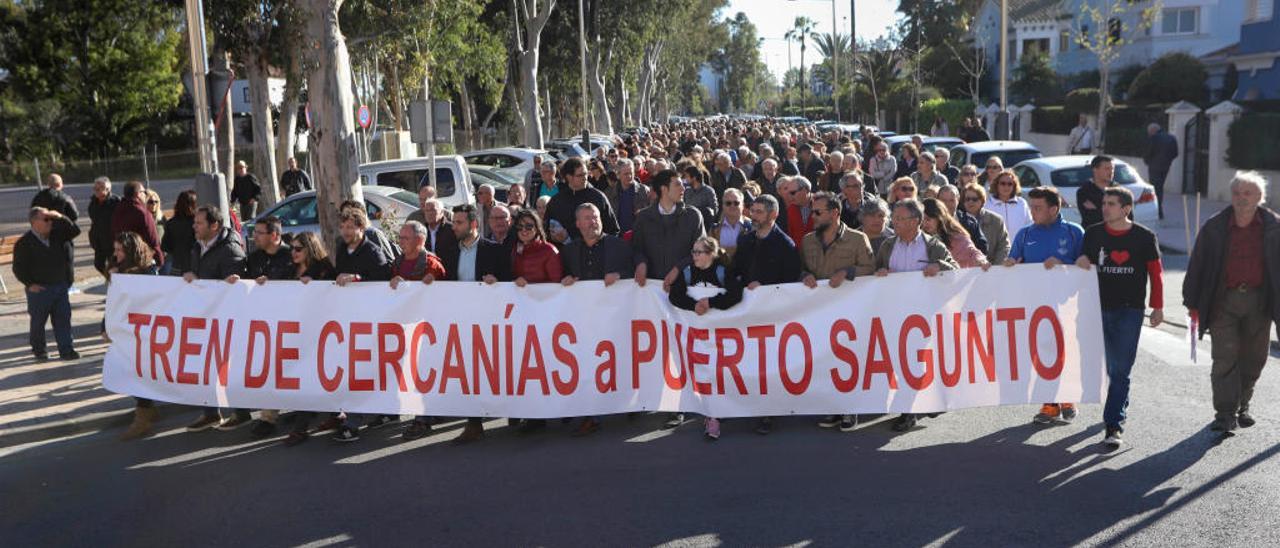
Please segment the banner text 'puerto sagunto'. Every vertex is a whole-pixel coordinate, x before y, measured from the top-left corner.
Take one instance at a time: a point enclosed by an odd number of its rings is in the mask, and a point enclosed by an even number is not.
[[[693,412],[718,417],[800,414],[927,412],[981,406],[1051,402],[1099,403],[1104,389],[1103,349],[1096,274],[1076,268],[1025,265],[949,272],[932,279],[913,273],[861,278],[833,290],[824,281],[814,290],[797,283],[748,290],[739,306],[701,316],[670,306],[660,284],[581,282],[567,288],[557,284],[404,283],[395,291],[383,282],[339,287],[332,283],[198,281],[190,284],[171,277],[117,275],[109,286],[107,325],[113,342],[105,360],[104,384],[113,391],[169,402],[239,408],[535,418],[596,415],[649,410]]]

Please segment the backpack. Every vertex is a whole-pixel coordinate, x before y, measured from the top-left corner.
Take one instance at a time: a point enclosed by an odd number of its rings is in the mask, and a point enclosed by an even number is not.
[[[725,283],[725,269],[724,265],[718,264],[716,266],[716,277],[721,287],[723,288]],[[691,266],[685,266],[682,271],[683,277],[687,287],[692,283],[692,275]]]

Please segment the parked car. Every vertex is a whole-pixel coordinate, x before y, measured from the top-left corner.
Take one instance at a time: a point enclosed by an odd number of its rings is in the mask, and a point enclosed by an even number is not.
[[[1030,159],[1039,158],[1043,156],[1040,150],[1032,144],[1022,141],[983,141],[985,142],[969,143],[955,146],[950,149],[951,159],[951,164],[959,168],[966,164],[975,164],[981,172],[987,161],[992,156],[999,157],[1006,168]]]
[[[954,137],[923,137],[923,147],[925,151],[931,152],[939,147],[951,148],[966,143],[962,140]],[[897,157],[900,152],[903,145],[912,142],[912,135],[895,135],[885,139],[885,142],[889,144],[891,154]]]
[[[419,189],[429,183],[428,170],[428,159],[424,157],[373,162],[360,165],[358,169],[363,185],[385,186],[398,188],[409,192],[415,196],[413,204],[417,204],[416,196]],[[462,157],[455,155],[442,155],[436,157],[436,180],[437,196],[446,208],[468,203],[474,203],[474,187],[466,167],[466,162]]]
[[[495,199],[499,202],[505,203],[508,190],[511,186],[523,184],[523,179],[518,179],[498,169],[489,166],[473,165],[468,165],[467,168],[477,189],[484,184],[488,184],[494,187],[495,193]]]
[[[526,175],[534,166],[534,157],[540,156],[545,160],[555,158],[545,150],[520,147],[505,147],[475,151],[464,154],[463,157],[468,165],[480,165],[492,167],[522,181]]]
[[[599,147],[605,147],[606,152],[614,147],[611,136],[595,133],[589,134],[589,152],[594,155]],[[582,148],[582,140],[581,135],[554,140],[558,142],[573,143]]]
[[[417,194],[400,188],[389,186],[362,186],[366,210],[372,226],[385,228],[394,234],[405,221],[410,214],[419,209]],[[281,220],[283,234],[289,239],[294,235],[306,231],[320,234],[319,215],[317,208],[316,190],[292,194],[253,220],[274,215]],[[248,251],[252,251],[254,222],[243,223],[242,234]]]
[[[1076,193],[1079,187],[1092,183],[1092,170],[1089,165],[1093,155],[1070,155],[1066,156],[1043,157],[1024,161],[1014,166],[1012,170],[1018,177],[1024,191],[1040,186],[1053,186],[1059,191],[1064,203],[1061,211],[1065,220],[1080,223],[1081,216],[1076,204]],[[1143,180],[1137,169],[1116,158],[1113,163],[1115,169],[1114,181],[1132,192],[1135,200],[1133,215],[1135,221],[1151,226],[1158,220],[1158,206],[1154,187]]]
[[[566,160],[571,157],[587,158],[591,155],[581,147],[580,139],[572,140],[551,140],[544,143],[545,148],[559,161]]]

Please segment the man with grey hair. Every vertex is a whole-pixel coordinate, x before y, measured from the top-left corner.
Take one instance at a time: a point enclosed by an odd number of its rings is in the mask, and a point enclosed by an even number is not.
[[[804,235],[813,230],[813,220],[811,215],[810,198],[810,193],[813,189],[811,181],[803,176],[793,176],[786,179],[786,184],[780,188],[783,198],[783,208],[779,215],[777,222],[780,228],[795,242],[801,241]]]
[[[514,249],[517,242],[517,237],[514,231],[511,230],[513,221],[513,215],[509,207],[504,204],[499,203],[494,205],[490,213],[488,221],[490,232],[490,239],[503,246],[509,251]]]
[[[721,151],[715,155],[714,166],[711,176],[710,184],[712,188],[717,196],[723,196],[725,190],[730,188],[741,189],[747,179],[743,171],[733,166],[731,156],[726,152]]]
[[[615,168],[616,181],[604,191],[606,197],[616,216],[621,234],[633,229],[637,212],[651,205],[650,188],[636,179],[636,173],[635,162],[628,158],[619,158]]]
[[[765,194],[754,200],[749,210],[753,228],[740,236],[734,257],[732,271],[750,291],[764,285],[773,285],[801,281],[802,263],[798,248],[792,239],[776,225],[779,214],[779,204],[773,196]],[[761,435],[770,433],[773,428],[773,417],[761,417],[754,430]]]
[[[937,172],[936,168],[937,162],[935,157],[931,152],[925,151],[919,154],[916,172],[909,175],[915,183],[920,195],[927,198],[935,196],[938,189],[949,183],[948,179],[943,175]]]
[[[1253,426],[1256,421],[1249,411],[1255,385],[1268,358],[1271,322],[1280,322],[1280,215],[1263,205],[1267,181],[1255,171],[1238,172],[1231,183],[1231,205],[1205,222],[1195,242],[1182,287],[1183,300],[1191,318],[1190,328],[1198,338],[1208,331],[1213,338],[1211,378],[1215,416],[1211,429],[1223,432]]]
[[[77,221],[79,213],[75,203],[63,190],[64,185],[62,177],[56,173],[51,173],[46,178],[46,188],[42,189],[33,197],[30,207],[40,207],[58,212],[73,222]]]
[[[113,253],[114,237],[111,226],[116,207],[121,201],[120,196],[112,193],[112,184],[109,178],[105,176],[100,176],[93,182],[93,191],[88,208],[91,224],[88,237],[91,247],[94,252],[94,266],[102,275],[106,275],[108,262]]]
[[[960,174],[960,170],[957,166],[950,165],[950,156],[949,149],[942,147],[937,147],[932,151],[936,160],[935,170],[947,177],[948,181],[953,184],[957,184]]]
[[[485,183],[479,186],[475,192],[476,204],[480,217],[480,232],[482,238],[492,239],[492,233],[489,223],[489,218],[496,203],[495,198],[495,188],[490,184]]]
[[[1177,158],[1179,151],[1178,141],[1158,124],[1153,123],[1148,126],[1147,131],[1149,136],[1147,149],[1144,155],[1144,161],[1148,167],[1149,181],[1153,186],[1156,193],[1159,219],[1164,219],[1163,205],[1164,201],[1163,188],[1173,160]]]

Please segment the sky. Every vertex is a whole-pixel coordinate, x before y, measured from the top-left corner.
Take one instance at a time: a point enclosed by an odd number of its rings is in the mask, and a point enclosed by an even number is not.
[[[832,0],[731,0],[728,7],[723,13],[724,18],[732,18],[737,12],[744,12],[757,28],[759,37],[763,39],[761,50],[761,58],[780,82],[788,68],[788,50],[784,35],[793,26],[795,18],[802,15],[807,16],[817,22],[817,32],[830,34],[832,27]],[[887,34],[887,29],[897,23],[898,15],[895,11],[897,0],[856,0],[857,18],[857,37],[861,40],[872,40]],[[843,34],[848,34],[850,0],[835,0],[835,14]],[[799,44],[793,41],[791,45],[791,67],[798,67],[800,63],[800,53]],[[805,55],[806,65],[812,65],[818,57],[811,42]]]

